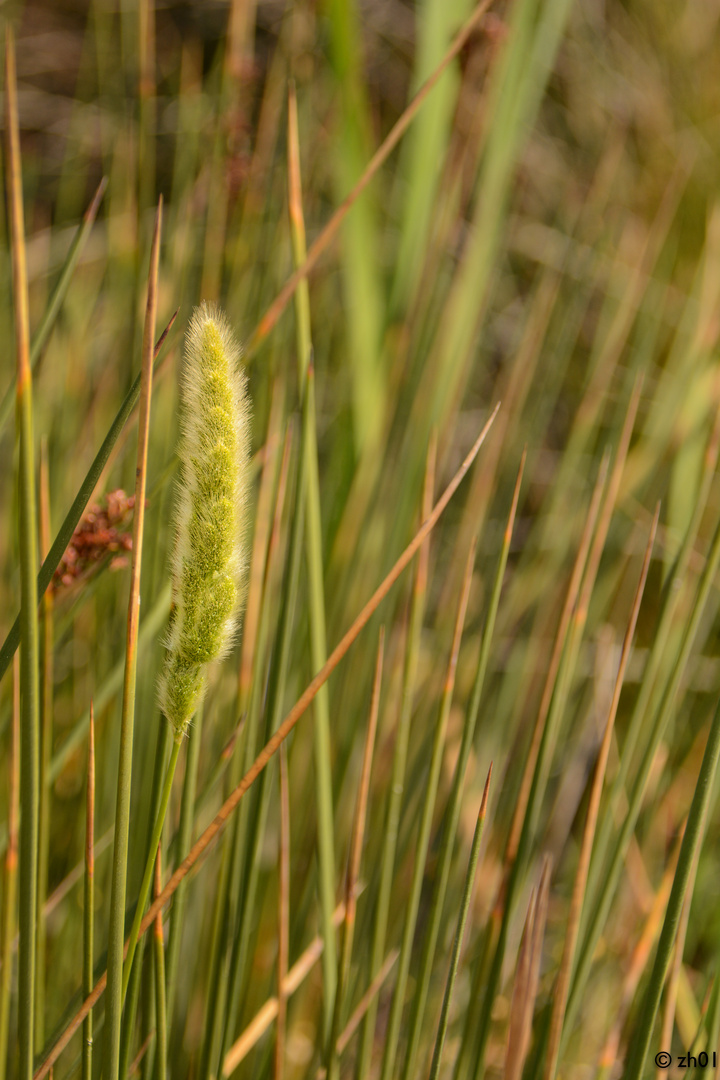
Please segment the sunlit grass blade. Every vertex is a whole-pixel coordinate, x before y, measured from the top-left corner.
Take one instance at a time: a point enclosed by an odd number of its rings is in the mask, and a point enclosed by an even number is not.
[[[40,754],[38,597],[37,578],[37,532],[32,387],[30,360],[28,294],[21,164],[20,155],[14,34],[9,24],[6,28],[5,70],[6,178],[10,228],[16,360],[16,411],[20,445],[18,482],[21,596],[20,637],[22,646],[20,659],[21,703],[20,799],[21,805],[19,872],[20,934],[18,972],[18,1015],[19,1079],[28,1080],[32,1073],[34,1054],[38,832],[39,828],[39,758]]]
[[[304,439],[308,440],[304,467],[305,533],[311,660],[313,670],[318,671],[327,660],[327,645],[323,572],[322,529],[316,426],[314,378],[306,378],[312,363],[312,341],[308,284],[306,278],[299,282],[295,297],[299,383],[308,399],[303,410]],[[318,843],[319,893],[322,927],[326,942],[323,958],[324,992],[324,1036],[329,1037],[334,1008],[337,955],[332,916],[335,899],[335,832],[332,787],[329,703],[328,688],[323,687],[316,697],[314,707],[314,729]],[[301,266],[307,258],[300,167],[300,153],[296,98],[291,85],[288,110],[288,197],[291,234],[295,267]]]
[[[53,658],[54,636],[53,600],[52,591],[44,594],[41,606],[42,637],[41,642],[41,697],[40,702],[41,724],[40,741],[38,866],[36,995],[35,1040],[39,1047],[44,1041],[47,924],[45,915],[48,881],[51,785],[49,779],[53,732],[53,711],[54,667]],[[39,509],[40,551],[44,557],[49,549],[51,530],[47,439],[41,440]]]
[[[449,877],[453,848],[459,820],[467,765],[473,743],[500,597],[511,541],[525,463],[525,453],[523,453],[518,473],[488,606],[477,670],[470,703],[466,713],[459,753],[454,773],[453,783],[445,818],[441,848],[437,866],[429,922],[426,928],[421,962],[411,1009],[408,1042],[403,1073],[404,1080],[414,1075],[432,967]]]
[[[158,911],[165,906],[178,887],[222,830],[246,793],[307,710],[315,695],[346,654],[360,633],[434,528],[474,461],[490,429],[499,408],[498,404],[441,496],[414,536],[331,653],[326,663],[311,681],[257,757],[251,767],[225,802],[211,823],[198,838],[186,857],[176,869],[160,895],[149,908],[141,923],[140,934],[144,933],[152,923]],[[87,1013],[103,995],[108,977],[106,972],[100,978],[82,1006],[53,1043],[33,1079],[40,1080],[47,1075]]]
[[[73,273],[87,241],[107,184],[107,179],[103,177],[84,215],[82,223],[78,228],[67,254],[56,285],[50,298],[43,316],[30,344],[30,365],[34,371],[60,311],[71,281]],[[15,389],[15,381],[13,380],[0,403],[0,433],[4,427],[12,411]]]
[[[3,863],[2,923],[0,930],[0,1029],[0,1080],[5,1080],[7,1074],[11,993],[13,970],[13,940],[17,914],[16,909],[18,862],[18,831],[20,776],[20,684],[19,657],[15,656],[13,664],[13,695],[7,787],[8,797],[8,842]]]
[[[544,1076],[545,1080],[554,1080],[557,1068],[565,1009],[584,900],[590,861],[600,807],[600,801],[615,722],[650,563],[659,517],[660,508],[658,503],[652,526],[625,636],[612,699],[594,772],[589,803],[567,921],[562,961],[555,985]]]
[[[88,744],[87,783],[86,798],[85,864],[83,906],[83,975],[82,982],[83,996],[86,997],[92,990],[94,970],[94,895],[95,860],[94,841],[95,798],[95,735],[94,710],[91,702]],[[93,1015],[91,1010],[83,1020],[82,1039],[82,1080],[92,1080],[93,1038]]]
[[[37,592],[39,597],[45,593],[78,525],[116,442],[141,393],[141,374],[138,374],[123,402],[70,507],[37,576]],[[20,616],[19,614],[0,648],[0,680],[5,673],[20,642]],[[153,355],[156,359],[177,315],[176,311],[156,344]]]
[[[647,1061],[657,1012],[672,954],[672,950],[691,872],[696,853],[703,843],[707,812],[709,807],[720,754],[720,704],[712,722],[679,855],[677,867],[653,966],[643,999],[641,1010],[628,1043],[628,1054],[623,1073],[624,1080],[639,1080]]]
[[[381,1073],[382,1080],[389,1080],[393,1073],[398,1047],[412,949],[429,844],[450,709],[452,702],[457,664],[474,565],[476,542],[474,540],[468,556],[456,618],[450,655],[445,677],[439,715],[436,722],[429,768],[424,790],[422,815],[414,851],[414,865],[409,899],[406,910],[397,976],[385,1043]]]
[[[475,829],[463,890],[457,926],[446,984],[430,1070],[430,1080],[437,1080],[449,1021],[449,1011],[458,970],[466,923],[469,911],[486,815],[492,769],[492,763],[488,771]]]
[[[428,580],[429,540],[421,548],[416,565],[405,649],[401,705],[398,719],[393,758],[392,774],[383,833],[380,879],[373,927],[370,960],[370,978],[374,977],[379,968],[384,953],[401,808],[407,761],[411,719]],[[371,1063],[378,1004],[374,998],[369,1005],[364,1023],[355,1075],[362,1080],[367,1076]],[[436,450],[436,440],[433,435],[428,446],[421,512],[422,522],[429,516],[434,493]]]
[[[124,993],[123,982],[123,948],[129,831],[132,754],[137,664],[137,643],[139,623],[140,576],[145,509],[145,498],[153,365],[153,345],[155,329],[162,203],[162,198],[158,206],[151,254],[146,315],[142,351],[142,386],[140,399],[130,595],[128,609],[125,666],[117,790],[108,948],[108,991],[105,1014],[104,1080],[119,1080],[121,1022]]]
[[[339,1075],[339,1054],[337,1043],[341,1029],[345,1000],[347,992],[355,924],[356,906],[356,888],[359,876],[365,829],[372,762],[378,718],[384,654],[384,627],[381,627],[373,686],[370,714],[366,736],[361,777],[357,798],[346,877],[345,896],[346,912],[343,925],[336,994],[326,1066],[328,1077],[333,1080]]]

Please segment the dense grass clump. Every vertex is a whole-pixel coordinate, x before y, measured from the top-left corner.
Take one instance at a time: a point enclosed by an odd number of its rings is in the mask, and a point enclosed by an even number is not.
[[[720,290],[714,86],[720,53],[713,5],[531,0],[402,4],[76,4],[26,0],[5,10],[1,328],[7,345],[0,381],[0,1080],[261,1077],[408,1080],[416,1077],[634,1080],[655,1070],[655,1054],[693,1054],[708,1073],[720,1040],[715,849],[720,678],[719,614]]]

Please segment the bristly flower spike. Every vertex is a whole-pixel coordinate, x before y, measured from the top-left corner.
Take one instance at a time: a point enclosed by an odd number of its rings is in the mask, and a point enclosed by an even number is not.
[[[172,559],[173,607],[166,645],[168,651],[159,685],[159,705],[174,729],[176,741],[182,738],[205,690],[207,665],[225,654],[233,644],[242,605],[247,564],[245,537],[247,510],[250,443],[250,404],[245,373],[239,365],[241,350],[222,311],[205,303],[195,309],[187,332],[181,382],[181,427],[177,453],[180,461],[175,518],[175,545]]]

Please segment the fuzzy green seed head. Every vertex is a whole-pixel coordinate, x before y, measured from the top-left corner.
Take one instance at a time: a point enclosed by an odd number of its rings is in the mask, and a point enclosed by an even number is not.
[[[168,651],[159,686],[159,704],[180,738],[203,696],[207,664],[222,657],[232,645],[239,618],[247,560],[244,538],[247,505],[250,441],[250,410],[246,375],[239,366],[240,349],[223,314],[216,307],[203,303],[193,314],[186,338],[181,387],[181,419],[178,455],[180,462],[175,520],[176,539],[172,559],[173,589],[173,612],[166,642]]]

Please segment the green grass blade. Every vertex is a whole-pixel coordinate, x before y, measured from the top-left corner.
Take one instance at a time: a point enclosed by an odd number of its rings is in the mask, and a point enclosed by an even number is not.
[[[325,613],[325,591],[323,577],[322,530],[316,425],[314,378],[307,377],[313,363],[308,284],[306,278],[299,285],[295,295],[299,381],[307,398],[303,412],[303,437],[307,442],[307,454],[305,458],[305,538],[309,593],[310,652],[313,671],[320,671],[327,658],[327,643]],[[324,996],[324,1037],[329,1037],[334,1005],[337,957],[336,940],[332,918],[335,902],[334,819],[332,789],[329,700],[327,686],[316,697],[314,719],[320,909],[325,946],[323,954]],[[304,262],[307,254],[305,236],[296,99],[291,88],[289,106],[288,151],[290,221],[295,268]]]
[[[19,865],[20,937],[19,947],[18,1006],[19,1080],[31,1080],[34,1050],[38,833],[39,829],[39,757],[40,753],[38,597],[37,580],[37,535],[32,390],[32,379],[29,355],[29,323],[25,234],[19,137],[14,33],[7,25],[5,67],[6,170],[10,226],[17,368],[16,397],[20,450],[18,478],[21,595],[20,634],[22,646],[20,662],[21,702],[20,802],[21,810]]]
[[[193,813],[195,802],[204,710],[202,702],[194,717],[192,730],[187,749],[184,779],[175,857],[178,864],[182,862],[190,848],[193,824]],[[173,1011],[178,982],[178,967],[187,899],[187,883],[183,882],[176,892],[171,910],[166,962],[167,999],[166,1003],[168,1032],[172,1032]]]
[[[16,910],[17,888],[19,798],[20,784],[20,690],[19,659],[15,658],[13,666],[13,701],[10,750],[8,763],[9,773],[7,786],[8,796],[8,842],[3,863],[3,884],[2,923],[0,929],[0,961],[2,965],[0,972],[0,1080],[6,1080],[8,1065],[8,1042],[13,966],[13,940],[17,914]]]
[[[95,801],[95,738],[94,711],[91,703],[88,748],[86,811],[85,861],[83,905],[83,974],[82,979],[83,997],[88,996],[92,990],[94,970],[94,888],[95,866],[94,835]],[[93,1014],[91,1009],[83,1022],[82,1037],[82,1080],[92,1080],[93,1040]]]
[[[159,1080],[167,1080],[167,1025],[165,955],[163,931],[163,913],[158,911],[153,932],[154,950],[156,1005],[155,1011],[156,1019],[156,1051],[154,1076]],[[162,866],[161,851],[158,847],[155,872],[155,896],[159,895],[162,890]]]

